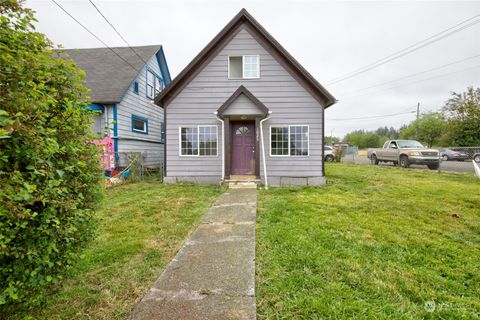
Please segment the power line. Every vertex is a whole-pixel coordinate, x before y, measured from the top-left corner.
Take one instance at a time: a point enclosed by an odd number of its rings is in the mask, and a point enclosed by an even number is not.
[[[144,64],[148,64],[147,63],[132,47],[128,42],[119,32],[115,27],[106,17],[95,4],[92,0],[89,0],[89,1],[92,5],[103,18],[111,27],[116,33],[130,49]]]
[[[391,61],[398,59],[406,55],[445,38],[463,30],[472,26],[480,22],[480,14],[478,14],[453,26],[448,28],[425,39],[415,43],[405,48],[395,52],[389,55],[374,62],[354,70],[331,80],[326,83],[328,85],[332,85],[351,78],[376,68]]]
[[[365,117],[347,118],[331,118],[326,120],[329,121],[338,121],[357,120],[362,120],[379,119],[383,118],[396,116],[400,115],[411,114],[416,113],[416,111],[408,111],[410,112],[406,112],[391,114],[382,115]],[[409,107],[412,108],[414,107]]]
[[[396,82],[423,74],[433,71],[437,70],[453,65],[470,60],[476,58],[480,57],[480,53],[476,55],[472,56],[452,62],[445,64],[432,68],[419,72],[401,77],[396,79],[384,82],[380,82],[357,90],[352,92],[346,94],[353,94],[373,88]]]
[[[371,92],[364,93],[353,95],[347,96],[342,99],[345,99],[361,96],[363,95],[376,93],[401,87],[406,86],[413,84],[444,77],[463,72],[470,71],[473,69],[480,68],[480,65],[476,65],[471,67],[463,69],[448,73],[442,74],[432,77],[415,81],[400,85],[390,87],[378,90]]]
[[[53,4],[54,3],[71,18],[76,22],[84,29],[88,32],[99,41],[107,48],[111,51],[127,64],[136,71],[139,72],[141,71],[135,68],[135,67],[122,57],[115,51],[102,40],[85,26],[72,15],[65,9],[56,1],[52,0]]]

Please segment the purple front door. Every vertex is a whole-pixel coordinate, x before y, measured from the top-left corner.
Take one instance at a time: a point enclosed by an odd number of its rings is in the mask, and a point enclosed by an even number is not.
[[[254,122],[236,122],[232,124],[232,128],[231,163],[231,173],[239,175],[252,175],[255,171],[255,157],[254,152],[255,146],[255,127]]]

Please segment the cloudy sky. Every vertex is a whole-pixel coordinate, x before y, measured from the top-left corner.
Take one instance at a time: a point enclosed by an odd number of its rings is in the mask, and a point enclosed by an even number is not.
[[[172,76],[176,76],[211,39],[244,7],[321,83],[340,101],[326,111],[326,135],[341,136],[354,129],[375,129],[382,125],[398,127],[414,119],[416,106],[419,102],[421,112],[439,110],[452,91],[461,91],[470,86],[480,86],[480,22],[480,1],[251,1],[194,1],[168,0],[148,1],[118,1],[92,0],[131,45],[163,44]],[[25,4],[37,12],[37,29],[65,48],[79,48],[103,46],[50,1],[30,0]],[[56,0],[67,10],[110,46],[124,46],[121,40],[95,10],[88,0],[69,1]],[[431,37],[449,28],[453,34],[413,52],[356,76],[334,83],[334,80]]]

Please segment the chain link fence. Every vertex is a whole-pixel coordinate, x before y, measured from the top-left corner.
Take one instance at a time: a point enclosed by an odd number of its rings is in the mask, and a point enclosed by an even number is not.
[[[474,155],[480,153],[480,146],[475,146],[477,147],[456,147],[438,148],[440,151],[441,153],[443,149],[447,149],[458,152],[464,153],[468,155],[467,161],[468,160],[473,160]]]
[[[146,161],[147,153],[137,152],[114,152],[105,156],[102,161],[105,165],[104,176],[104,183],[105,187],[126,183],[141,181],[150,178],[154,178],[163,182],[163,167],[161,164],[153,165],[147,165]]]

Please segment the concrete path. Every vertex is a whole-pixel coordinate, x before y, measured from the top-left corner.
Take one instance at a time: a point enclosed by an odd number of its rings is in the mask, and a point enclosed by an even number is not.
[[[256,319],[255,295],[254,291],[255,267],[255,230],[256,208],[256,189],[230,189],[219,197],[203,218],[201,223],[186,242],[150,290],[137,306],[131,316],[131,320],[156,319]]]

